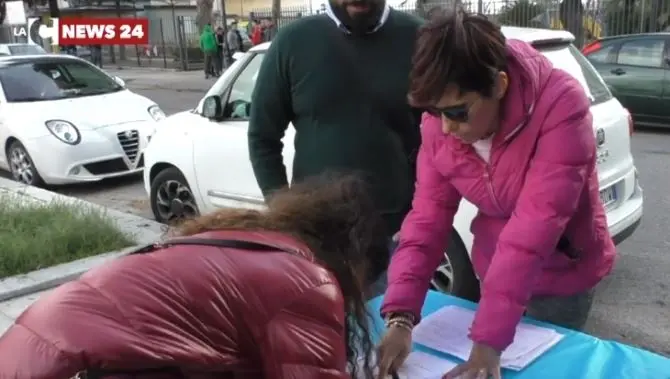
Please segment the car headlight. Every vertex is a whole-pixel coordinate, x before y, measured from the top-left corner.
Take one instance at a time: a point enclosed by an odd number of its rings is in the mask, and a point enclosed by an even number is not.
[[[47,120],[45,124],[50,133],[57,138],[63,142],[71,145],[75,145],[81,142],[81,135],[77,128],[71,123],[63,120]]]
[[[148,107],[148,111],[151,116],[155,121],[159,121],[165,118],[166,118],[166,116],[159,106],[155,105]]]

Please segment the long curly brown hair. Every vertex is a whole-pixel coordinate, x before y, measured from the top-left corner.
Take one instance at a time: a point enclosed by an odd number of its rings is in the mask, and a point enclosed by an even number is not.
[[[178,235],[190,235],[213,230],[234,229],[275,231],[290,235],[305,243],[311,250],[317,261],[332,272],[339,284],[347,307],[346,340],[348,362],[353,376],[374,379],[372,355],[373,345],[370,338],[369,319],[365,298],[365,289],[388,267],[389,253],[389,235],[369,193],[366,183],[358,177],[350,175],[328,174],[312,178],[275,193],[269,201],[267,210],[225,209],[183,223],[177,230]]]

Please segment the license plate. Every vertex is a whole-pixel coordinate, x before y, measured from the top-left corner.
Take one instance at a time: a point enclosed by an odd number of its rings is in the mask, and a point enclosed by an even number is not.
[[[601,201],[605,207],[607,207],[611,205],[617,201],[616,191],[615,189],[615,185],[613,185],[600,191],[600,197]]]

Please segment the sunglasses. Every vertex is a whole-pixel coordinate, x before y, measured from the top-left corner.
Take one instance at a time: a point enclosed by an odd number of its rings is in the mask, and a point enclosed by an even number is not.
[[[469,115],[469,108],[471,107],[465,104],[460,105],[441,108],[432,107],[427,110],[429,114],[438,117],[443,116],[448,119],[455,122],[459,122],[463,123],[468,121]]]

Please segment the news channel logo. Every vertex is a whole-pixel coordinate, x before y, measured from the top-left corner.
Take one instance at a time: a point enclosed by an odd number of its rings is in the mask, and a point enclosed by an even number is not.
[[[50,18],[50,25],[45,24],[41,18],[32,17],[27,19],[27,28],[15,28],[14,33],[15,37],[26,37],[28,44],[38,45],[43,46],[42,40],[46,39],[51,39],[51,45],[59,45],[59,22],[58,18]]]

